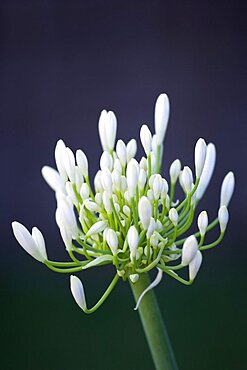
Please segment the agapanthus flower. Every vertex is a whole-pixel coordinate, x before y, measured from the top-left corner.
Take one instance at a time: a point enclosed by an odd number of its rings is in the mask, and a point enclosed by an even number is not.
[[[22,225],[16,221],[12,223],[14,235],[23,248],[36,259],[54,271],[71,274],[97,266],[113,264],[115,276],[104,294],[94,307],[87,308],[83,285],[77,276],[71,275],[71,291],[77,303],[85,313],[94,312],[104,301],[116,284],[119,279],[129,280],[134,284],[140,275],[154,269],[159,269],[155,281],[143,293],[137,303],[137,308],[144,294],[160,282],[164,273],[184,284],[189,285],[194,281],[202,262],[202,252],[216,246],[222,241],[229,218],[228,205],[234,191],[234,176],[232,172],[228,173],[223,180],[217,218],[209,222],[207,211],[203,210],[196,216],[198,205],[211,179],[215,167],[216,153],[214,143],[207,144],[204,139],[199,138],[194,148],[194,174],[191,168],[182,165],[180,159],[175,159],[170,166],[168,179],[161,175],[163,144],[169,117],[169,101],[166,94],[161,94],[156,101],[154,116],[154,135],[146,124],[140,128],[140,139],[145,153],[140,160],[135,159],[137,144],[134,138],[126,144],[122,139],[116,142],[117,120],[114,112],[103,110],[100,115],[98,124],[100,140],[103,150],[99,163],[100,167],[94,178],[93,187],[90,181],[88,160],[84,152],[79,149],[74,153],[61,139],[57,142],[55,150],[55,159],[57,170],[47,166],[42,168],[42,176],[55,192],[57,203],[55,218],[71,262],[56,262],[48,260],[43,235],[37,228],[33,228],[32,234]],[[204,243],[206,234],[218,224],[219,234],[217,239],[209,244]],[[175,197],[175,190],[179,184],[183,192],[182,200]],[[197,216],[198,231],[190,231],[191,225]],[[178,271],[188,268],[188,279],[181,277]]]

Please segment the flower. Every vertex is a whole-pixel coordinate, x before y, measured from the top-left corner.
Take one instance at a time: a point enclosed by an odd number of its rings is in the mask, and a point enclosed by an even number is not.
[[[74,154],[62,140],[58,140],[55,151],[56,170],[44,165],[42,172],[44,179],[54,191],[57,200],[56,221],[71,262],[59,262],[51,261],[47,258],[44,239],[40,231],[34,227],[31,235],[25,227],[17,222],[13,222],[13,231],[17,240],[28,253],[54,271],[72,274],[86,269],[109,264],[114,266],[115,276],[102,297],[94,307],[87,308],[83,285],[77,277],[71,275],[71,291],[80,308],[87,313],[94,312],[103,302],[110,293],[119,279],[130,280],[133,285],[137,282],[141,274],[157,268],[158,274],[155,280],[142,294],[137,303],[138,307],[144,294],[160,282],[164,273],[189,286],[194,281],[202,262],[202,251],[215,247],[222,241],[229,218],[228,206],[234,190],[234,175],[230,171],[224,180],[221,189],[220,206],[217,218],[209,223],[207,211],[202,211],[197,218],[196,211],[200,200],[204,194],[212,176],[215,164],[216,152],[214,144],[206,144],[205,139],[199,138],[195,146],[194,155],[195,175],[188,166],[181,167],[180,159],[174,160],[170,167],[170,189],[167,181],[160,173],[162,161],[163,143],[168,123],[170,104],[166,94],[162,94],[158,97],[155,107],[155,133],[153,134],[147,125],[141,125],[140,136],[145,155],[138,161],[135,157],[137,146],[133,138],[126,145],[122,139],[116,142],[117,122],[115,114],[111,111],[102,110],[99,120],[99,135],[103,150],[99,163],[100,167],[94,178],[94,191],[89,178],[90,168],[86,154],[80,149]],[[205,235],[219,223],[219,237],[209,245],[204,243]],[[175,191],[179,183],[184,193],[182,200],[176,200]],[[179,276],[178,270],[188,268],[188,280]],[[194,232],[190,230],[196,216],[199,231]],[[189,237],[184,237],[188,231]]]

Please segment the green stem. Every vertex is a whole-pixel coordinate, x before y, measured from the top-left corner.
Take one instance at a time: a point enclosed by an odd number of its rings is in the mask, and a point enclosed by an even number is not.
[[[178,370],[176,362],[171,345],[169,339],[159,308],[153,289],[144,296],[142,300],[138,309],[147,340],[152,356],[155,366],[155,370]],[[134,297],[136,302],[143,291],[150,285],[150,281],[149,276],[146,272],[140,275],[139,280],[135,283],[130,283]]]

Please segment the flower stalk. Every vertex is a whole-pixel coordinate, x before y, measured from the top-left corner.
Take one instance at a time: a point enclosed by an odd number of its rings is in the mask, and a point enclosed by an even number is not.
[[[170,341],[168,335],[159,307],[154,291],[155,290],[151,290],[144,296],[140,304],[138,309],[143,328],[145,333],[148,344],[155,366],[155,370],[176,370],[178,369],[175,358]],[[150,279],[148,273],[143,273],[140,277],[136,283],[130,283],[133,294],[136,301],[137,302],[139,298],[142,293],[150,284]]]

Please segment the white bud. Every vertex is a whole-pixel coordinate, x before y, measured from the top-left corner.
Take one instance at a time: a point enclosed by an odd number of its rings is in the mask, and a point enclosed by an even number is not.
[[[126,148],[127,154],[127,162],[128,162],[133,158],[135,157],[137,150],[137,144],[135,139],[131,139],[127,144]]]
[[[216,158],[216,150],[214,144],[211,143],[207,145],[206,157],[202,173],[200,179],[199,184],[196,191],[196,196],[197,200],[201,199],[210,181],[214,170]]]
[[[235,185],[235,181],[233,172],[229,172],[225,177],[222,183],[221,189],[220,202],[220,206],[224,206],[223,205],[227,207],[232,197]]]
[[[102,171],[101,176],[101,183],[105,191],[107,191],[110,195],[112,192],[112,178],[111,173],[108,168],[104,168]]]
[[[115,143],[116,134],[117,124],[116,118],[114,113],[110,111],[108,112],[104,109],[101,113],[99,120],[98,129],[99,127],[99,134],[103,150],[108,151],[112,151],[114,147]]]
[[[35,227],[32,230],[32,236],[29,232],[22,224],[16,221],[15,221],[13,222],[12,223],[12,227],[14,235],[19,244],[23,247],[24,250],[32,256],[32,257],[41,262],[46,262],[47,258],[45,243],[43,236],[39,229]]]
[[[170,172],[169,170],[171,182],[173,184],[175,184],[177,180],[181,170],[181,163],[179,159],[177,159],[173,161],[170,167]]]
[[[147,239],[150,239],[151,235],[154,233],[156,226],[156,225],[155,221],[153,217],[151,217],[149,227],[148,227],[146,235],[147,235]]]
[[[181,179],[183,186],[184,189],[187,194],[191,192],[192,191],[193,183],[193,177],[191,169],[187,166],[185,166],[183,170],[181,175]]]
[[[151,175],[148,181],[148,184],[151,189],[153,188],[153,183],[156,176],[154,173],[153,175]]]
[[[75,183],[77,191],[79,192],[84,181],[83,175],[81,169],[77,166],[75,166]]]
[[[85,183],[83,183],[80,190],[80,195],[83,200],[88,199],[89,197],[90,191],[88,185]]]
[[[156,157],[154,153],[155,152],[151,152],[150,154],[151,158],[151,172],[152,174],[156,173]]]
[[[171,208],[169,212],[169,217],[174,226],[176,226],[178,222],[178,213],[176,209],[175,208]]]
[[[161,231],[163,228],[163,226],[160,220],[158,219],[157,218],[156,225],[156,230]]]
[[[123,212],[128,218],[130,215],[130,208],[126,205],[124,205],[123,208]]]
[[[158,153],[158,149],[157,136],[155,133],[152,138],[152,145],[151,143],[152,150],[155,155],[156,157]]]
[[[136,257],[136,255],[138,244],[139,238],[137,228],[136,230],[135,226],[131,226],[128,231],[127,236],[128,244],[130,249],[131,257]]]
[[[120,161],[119,158],[116,158],[114,162],[114,170],[118,171],[118,172],[121,176],[122,172],[122,166]]]
[[[206,211],[203,211],[199,214],[197,222],[198,228],[200,232],[200,235],[203,236],[205,235],[207,227],[208,227],[208,216]]]
[[[72,183],[68,181],[67,183],[66,181],[65,188],[66,186],[66,191],[70,199],[75,206],[79,205],[78,204],[78,200],[74,191]]]
[[[103,221],[99,221],[92,225],[90,229],[88,231],[86,235],[88,237],[92,235],[95,235],[101,233],[108,225],[108,221],[106,220],[101,220]]]
[[[152,189],[148,189],[147,193],[147,197],[152,204],[153,202],[155,198],[154,199],[154,194]]]
[[[71,250],[72,246],[72,235],[70,231],[66,229],[67,228],[63,225],[60,225],[59,230],[60,228],[60,233],[63,241],[65,245],[67,250]]]
[[[100,208],[98,204],[88,199],[87,198],[84,202],[85,207],[91,212],[99,212],[100,210]]]
[[[125,166],[127,162],[127,152],[125,144],[122,140],[118,140],[117,143],[116,148],[116,152],[122,166]]]
[[[63,157],[63,154],[61,154],[65,151],[66,147],[63,141],[63,140],[59,139],[57,143],[55,149],[55,160],[58,171],[60,174],[64,182],[67,181],[68,177],[65,168],[62,157]]]
[[[127,167],[126,173],[128,190],[130,194],[131,197],[134,197],[136,192],[136,188],[138,183],[139,171],[139,167],[138,162],[137,162],[133,159],[131,159],[128,164]]]
[[[156,248],[158,246],[159,240],[158,235],[157,233],[153,233],[150,239],[150,243],[152,247]]]
[[[107,213],[107,214],[111,214],[112,212],[112,208],[110,200],[109,193],[108,194],[105,190],[103,193],[102,199],[104,207]]]
[[[198,244],[196,239],[194,235],[190,235],[185,241],[183,245],[182,254],[182,259],[181,264],[185,266],[189,264],[193,259],[195,256],[198,250]]]
[[[126,177],[122,175],[121,178],[121,192],[124,193],[127,189],[127,181]]]
[[[146,171],[147,171],[147,166],[148,168],[147,163],[147,159],[144,157],[142,157],[139,164],[140,170],[142,169]]]
[[[154,118],[155,122],[155,130],[157,137],[157,144],[160,145],[162,144],[166,132],[169,116],[169,112],[170,108],[169,105],[169,101],[167,95],[163,93],[164,94],[160,94],[156,101],[155,108]]]
[[[85,296],[84,289],[82,283],[79,278],[73,275],[71,275],[70,278],[70,286],[72,294],[75,300],[79,307],[83,310],[87,309]]]
[[[102,171],[100,170],[98,171],[97,172],[94,178],[94,187],[96,192],[103,192],[104,189],[103,188],[101,181],[101,175]]]
[[[147,178],[147,174],[145,170],[141,169],[140,170],[138,181],[138,185],[139,189],[140,190],[142,191],[145,187],[146,182]]]
[[[78,230],[77,223],[74,211],[72,202],[68,199],[64,197],[62,198],[60,198],[58,202],[58,207],[60,215],[61,215],[62,221],[64,225],[71,233],[74,238],[76,238],[78,234]]]
[[[62,158],[65,169],[70,181],[73,183],[75,182],[75,158],[73,153],[71,149],[67,147],[62,152]]]
[[[202,261],[202,253],[198,250],[195,256],[191,262],[189,264],[189,277],[190,281],[194,280],[200,268]]]
[[[129,277],[131,281],[133,284],[137,282],[139,278],[139,274],[133,274],[129,275]]]
[[[104,151],[101,156],[100,161],[100,167],[102,171],[105,168],[109,169],[111,172],[113,165],[113,161],[112,157],[109,153],[108,151]]]
[[[160,196],[162,191],[163,185],[162,178],[160,174],[156,174],[154,179],[152,188],[153,190],[155,200],[159,199]]]
[[[163,197],[165,198],[167,196],[168,190],[169,189],[167,181],[163,178],[162,179],[162,190],[161,192]]]
[[[225,205],[224,205],[220,207],[218,212],[218,216],[220,227],[221,233],[225,232],[225,230],[229,220],[229,214],[227,209]]]
[[[48,166],[44,166],[41,171],[43,177],[50,187],[55,191],[60,191],[64,192],[64,182],[62,179],[61,175],[54,169]]]
[[[150,202],[146,196],[142,196],[139,201],[138,204],[138,210],[139,216],[142,226],[144,230],[147,230],[152,216],[152,207]]]
[[[78,166],[81,170],[82,173],[84,177],[88,177],[88,162],[87,158],[85,154],[82,150],[80,150],[80,149],[76,151],[76,161]]]
[[[107,232],[106,236],[106,240],[111,250],[113,255],[115,255],[117,254],[118,244],[118,239],[117,235],[115,231],[111,229],[108,229]]]
[[[140,130],[140,137],[142,145],[144,149],[146,155],[148,156],[152,148],[152,135],[147,125],[142,125],[141,129]]]
[[[196,178],[198,178],[201,176],[205,162],[206,157],[207,147],[206,143],[204,139],[200,138],[197,142],[195,146],[194,158],[195,164],[195,168]]]

